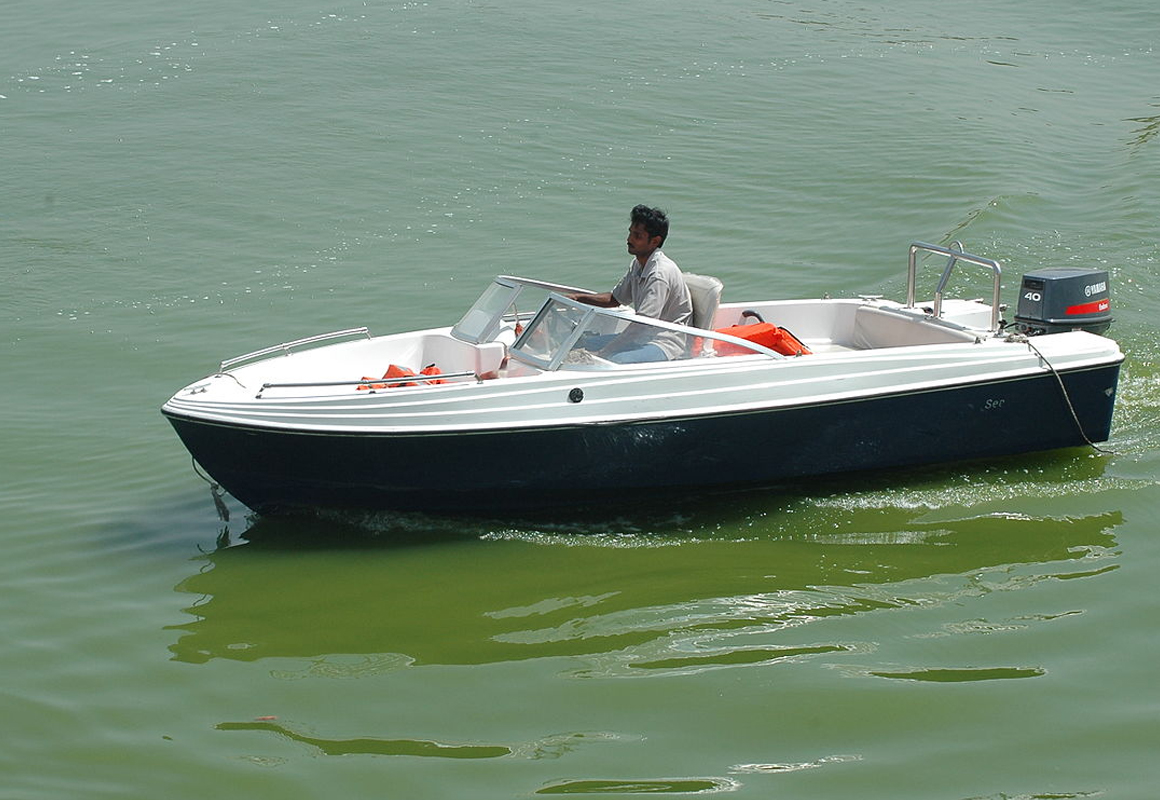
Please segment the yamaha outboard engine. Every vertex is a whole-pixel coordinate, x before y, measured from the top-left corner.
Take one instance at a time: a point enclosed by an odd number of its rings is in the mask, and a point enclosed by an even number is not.
[[[1049,268],[1027,273],[1023,276],[1017,311],[1014,321],[1019,332],[1029,335],[1078,330],[1101,334],[1108,329],[1112,321],[1107,271],[1081,268]]]

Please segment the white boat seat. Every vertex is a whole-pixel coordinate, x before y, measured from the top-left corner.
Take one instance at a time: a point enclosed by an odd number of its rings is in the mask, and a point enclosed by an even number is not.
[[[708,329],[712,328],[723,290],[723,283],[715,277],[696,274],[685,272],[683,276],[690,295],[692,306],[692,326],[697,328]]]
[[[712,330],[723,289],[723,283],[715,277],[689,273],[682,273],[689,292],[692,306],[691,327]],[[715,352],[712,340],[696,338],[701,341],[689,343],[690,352],[695,352],[703,356],[713,356]]]

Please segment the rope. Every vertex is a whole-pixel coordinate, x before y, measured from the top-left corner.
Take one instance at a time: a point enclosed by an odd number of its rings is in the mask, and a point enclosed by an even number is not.
[[[220,520],[224,522],[228,522],[230,517],[230,512],[223,499],[220,485],[213,481],[199,469],[196,459],[191,458],[191,464],[196,475],[201,478],[210,485],[211,495]]]
[[[1117,455],[1114,451],[1102,448],[1092,441],[1086,433],[1078,416],[1062,378],[1059,372],[1045,355],[1036,347],[1028,336],[1020,334],[1013,334],[1008,337],[1009,341],[1025,343],[1039,358],[1048,368],[1057,381],[1062,395],[1078,431],[1085,442],[1097,452],[1107,455]]]

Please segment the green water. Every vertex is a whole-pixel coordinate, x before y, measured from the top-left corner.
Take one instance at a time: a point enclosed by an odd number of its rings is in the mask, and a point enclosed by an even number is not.
[[[0,589],[0,798],[529,798],[542,795],[728,794],[750,798],[1152,798],[1160,781],[1157,604],[1160,411],[1156,310],[1160,305],[1160,59],[1155,51],[1160,12],[1153,3],[744,2],[692,4],[414,2],[349,4],[14,1],[0,27],[0,235],[3,443]],[[450,323],[499,271],[606,289],[622,272],[627,209],[639,201],[666,206],[674,221],[666,251],[685,268],[722,277],[727,299],[901,292],[909,241],[951,241],[1005,264],[1008,303],[1020,273],[1051,265],[1096,265],[1111,271],[1116,337],[1127,354],[1109,454],[1082,450],[700,497],[602,515],[597,497],[548,517],[444,519],[416,514],[257,520],[231,499],[226,523],[157,408],[172,392],[236,354],[312,333],[364,324],[381,333]],[[986,276],[959,291],[986,295]]]

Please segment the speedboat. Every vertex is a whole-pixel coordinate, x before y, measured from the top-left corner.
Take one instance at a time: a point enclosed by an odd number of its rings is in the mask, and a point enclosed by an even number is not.
[[[571,295],[589,290],[511,276],[496,276],[456,325],[380,336],[358,327],[283,343],[221,362],[216,371],[176,392],[161,408],[200,469],[239,501],[262,516],[325,508],[443,511],[513,511],[538,507],[607,505],[661,493],[686,493],[715,487],[771,486],[812,476],[997,457],[1104,442],[1109,436],[1122,354],[1116,342],[1102,335],[1111,322],[1107,272],[1089,269],[1043,269],[1023,275],[1017,313],[1011,323],[1001,319],[1001,264],[961,249],[915,242],[908,248],[906,301],[873,296],[723,302],[720,280],[687,274],[695,315],[689,327],[574,301]],[[948,282],[966,269],[990,271],[990,301],[946,297]],[[616,357],[626,343],[657,342],[670,357],[659,362],[619,363]],[[917,268],[946,259],[932,300],[916,301]]]

